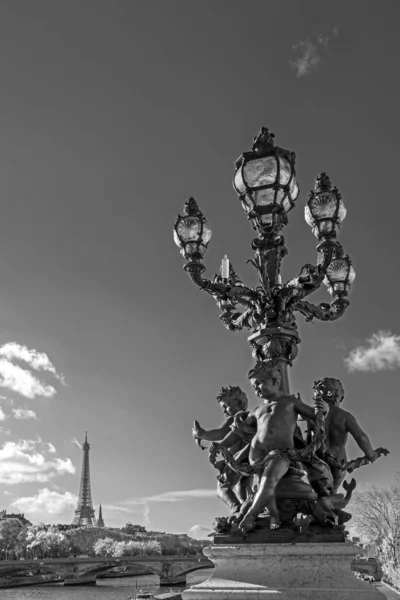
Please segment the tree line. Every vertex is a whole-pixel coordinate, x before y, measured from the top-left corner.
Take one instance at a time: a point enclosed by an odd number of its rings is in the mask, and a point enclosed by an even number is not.
[[[131,556],[170,555],[195,556],[201,554],[202,548],[208,543],[195,540],[184,535],[165,534],[154,532],[149,533],[142,530],[132,534],[128,534],[123,531],[110,528],[86,527],[72,527],[60,525],[50,525],[42,524],[23,527],[16,520],[3,518],[0,522],[0,559],[25,559],[64,558],[81,555],[110,557]]]

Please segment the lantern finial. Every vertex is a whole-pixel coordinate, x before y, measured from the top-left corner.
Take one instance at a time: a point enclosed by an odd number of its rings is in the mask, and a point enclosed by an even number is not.
[[[253,142],[252,150],[255,154],[260,155],[264,154],[266,150],[269,150],[274,147],[274,139],[275,135],[266,127],[261,127],[261,128],[257,135],[254,137]]]
[[[331,181],[329,177],[325,172],[321,172],[319,176],[316,178],[314,188],[316,193],[327,192],[331,190],[332,186]]]
[[[193,197],[189,197],[187,201],[185,202],[183,211],[186,216],[193,216],[201,214],[198,203],[197,202]]]

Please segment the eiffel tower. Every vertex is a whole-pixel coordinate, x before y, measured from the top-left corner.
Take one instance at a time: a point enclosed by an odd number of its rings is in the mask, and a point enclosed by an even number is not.
[[[87,440],[87,432],[85,432],[85,441],[82,447],[83,454],[81,478],[78,502],[74,518],[72,524],[79,526],[91,526],[95,525],[95,512],[92,505],[91,488],[90,477],[89,454],[90,446]]]

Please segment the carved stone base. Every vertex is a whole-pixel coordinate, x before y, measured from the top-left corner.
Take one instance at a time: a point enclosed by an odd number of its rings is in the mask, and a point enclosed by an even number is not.
[[[184,591],[182,595],[182,600],[367,600],[384,600],[384,596],[375,587],[356,578],[350,570],[350,562],[360,551],[352,543],[340,543],[254,544],[243,544],[239,546],[222,545],[205,548],[204,553],[215,565],[215,570],[209,579]]]
[[[321,527],[310,530],[306,533],[302,533],[292,529],[284,529],[272,530],[260,527],[243,537],[239,532],[230,532],[222,534],[214,534],[214,545],[223,545],[269,544],[275,544],[322,543],[328,544],[335,543],[344,543],[346,540],[345,532],[338,529],[336,530],[325,529]]]

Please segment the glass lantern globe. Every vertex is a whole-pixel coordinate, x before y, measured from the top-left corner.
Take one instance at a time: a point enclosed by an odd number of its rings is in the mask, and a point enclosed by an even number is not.
[[[305,221],[312,227],[312,231],[315,236],[320,239],[327,238],[334,238],[336,235],[336,231],[346,216],[347,210],[341,197],[341,195],[336,187],[332,187],[330,179],[325,173],[321,173],[317,180],[316,178],[314,191],[310,192],[307,204],[305,208]]]
[[[254,141],[252,151],[244,153],[236,162],[236,172],[234,176],[233,185],[240,198],[243,207],[254,228],[262,231],[266,228],[273,228],[280,229],[287,221],[286,213],[292,208],[299,194],[299,190],[295,176],[295,153],[274,146],[274,135],[266,128],[262,128]]]
[[[200,260],[203,256],[206,250],[209,241],[210,241],[212,233],[203,214],[200,210],[197,203],[193,198],[189,198],[184,207],[184,216],[178,215],[177,219],[174,225],[174,240],[176,244],[180,249],[181,254],[188,260]]]
[[[332,295],[347,295],[348,290],[355,278],[355,271],[348,256],[342,257],[333,259],[327,269],[323,283],[328,287],[328,292]]]

